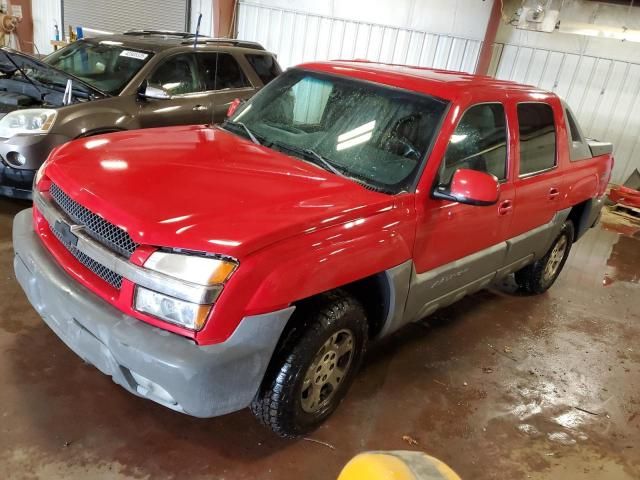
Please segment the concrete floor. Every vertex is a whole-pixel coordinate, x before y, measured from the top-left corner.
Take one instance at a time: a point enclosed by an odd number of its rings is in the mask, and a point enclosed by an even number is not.
[[[422,449],[448,462],[464,479],[547,479],[551,478],[623,480],[640,478],[640,231],[609,216],[602,227],[592,230],[574,248],[564,272],[549,293],[534,298],[515,295],[509,283],[464,300],[420,324],[412,325],[372,351],[367,363],[348,396],[334,416],[311,437],[327,445],[308,440],[287,441],[276,439],[254,422],[248,410],[213,420],[192,419],[128,394],[92,367],[84,364],[55,337],[31,309],[15,281],[12,270],[11,219],[25,204],[0,198],[0,478],[108,478],[333,479],[350,456],[364,450],[397,449]],[[410,447],[408,437],[419,443]]]

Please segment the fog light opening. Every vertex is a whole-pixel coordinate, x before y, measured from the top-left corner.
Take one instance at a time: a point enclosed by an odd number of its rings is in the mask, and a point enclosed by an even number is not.
[[[8,163],[14,166],[20,167],[25,165],[26,163],[26,157],[18,152],[14,151],[12,151],[7,153],[6,158],[7,163]]]

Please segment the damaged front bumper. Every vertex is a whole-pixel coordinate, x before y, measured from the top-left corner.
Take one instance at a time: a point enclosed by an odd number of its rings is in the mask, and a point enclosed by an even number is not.
[[[177,411],[198,417],[211,417],[242,409],[249,405],[259,387],[280,335],[294,308],[289,308],[267,314],[245,317],[231,337],[222,344],[200,346],[185,338],[152,326],[122,313],[69,277],[48,252],[32,227],[32,209],[19,212],[14,221],[13,240],[15,252],[14,265],[16,276],[31,303],[51,329],[79,356],[96,367],[130,392],[158,403]]]

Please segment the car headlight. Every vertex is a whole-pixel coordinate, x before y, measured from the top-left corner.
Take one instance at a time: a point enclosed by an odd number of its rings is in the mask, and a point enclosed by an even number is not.
[[[11,112],[4,116],[0,121],[0,137],[5,138],[9,138],[17,134],[39,134],[48,132],[52,126],[57,115],[57,111],[52,109],[24,109]]]
[[[153,253],[144,264],[145,268],[188,282],[207,287],[222,285],[230,277],[239,264],[233,260],[194,255],[158,251]],[[202,328],[213,304],[202,305],[182,300],[138,286],[135,295],[135,309],[172,323],[180,325],[190,329],[197,330]]]
[[[211,309],[212,305],[201,305],[181,300],[138,286],[137,285],[135,296],[135,309],[166,321],[175,324],[194,330],[199,330],[203,327],[206,320]]]

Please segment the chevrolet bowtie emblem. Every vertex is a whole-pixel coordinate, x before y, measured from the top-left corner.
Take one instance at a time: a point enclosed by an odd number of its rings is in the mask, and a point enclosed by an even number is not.
[[[78,238],[72,231],[71,226],[65,222],[57,220],[54,225],[55,230],[61,238],[64,243],[68,245],[77,246]]]

